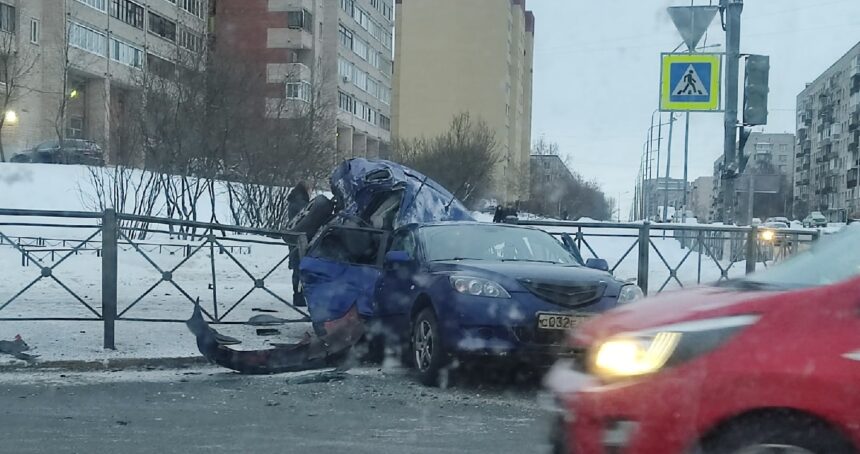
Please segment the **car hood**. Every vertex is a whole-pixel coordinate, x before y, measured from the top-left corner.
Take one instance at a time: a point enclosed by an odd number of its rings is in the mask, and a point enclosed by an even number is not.
[[[431,271],[438,272],[473,272],[484,276],[488,274],[501,278],[506,282],[501,282],[509,291],[526,290],[519,285],[519,281],[528,280],[547,283],[572,284],[580,284],[602,282],[607,284],[607,295],[614,295],[617,287],[621,285],[613,276],[606,272],[578,266],[566,266],[555,264],[535,262],[509,262],[474,260],[455,260],[453,261],[439,261],[431,263]]]
[[[592,344],[596,341],[619,333],[646,330],[674,323],[725,316],[768,312],[773,305],[780,302],[785,292],[763,291],[739,291],[735,289],[715,287],[699,287],[692,289],[665,293],[614,309],[590,321],[582,326],[574,333],[573,342],[577,345],[586,346]]]
[[[468,209],[446,189],[430,178],[410,168],[390,161],[353,158],[343,162],[333,170],[330,180],[331,192],[339,199],[343,214],[362,216],[379,193],[398,190],[403,191],[403,197],[393,228],[412,223],[429,223],[443,221],[474,221]]]

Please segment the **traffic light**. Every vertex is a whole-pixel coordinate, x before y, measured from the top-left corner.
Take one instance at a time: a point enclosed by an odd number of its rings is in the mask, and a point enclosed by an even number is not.
[[[769,66],[769,56],[757,55],[748,55],[746,60],[745,73],[743,115],[743,123],[746,125],[766,125],[768,114],[767,105],[769,89],[768,84],[770,64]]]

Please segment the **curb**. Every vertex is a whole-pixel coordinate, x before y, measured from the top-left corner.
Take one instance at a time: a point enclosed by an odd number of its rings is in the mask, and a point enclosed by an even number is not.
[[[153,358],[116,358],[90,361],[80,360],[40,361],[28,363],[22,361],[0,365],[0,373],[33,370],[65,370],[82,372],[91,371],[140,369],[178,369],[202,366],[210,364],[203,356],[191,357]]]

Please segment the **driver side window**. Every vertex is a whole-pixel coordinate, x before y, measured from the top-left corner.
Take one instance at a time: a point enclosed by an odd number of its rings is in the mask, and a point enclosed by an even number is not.
[[[397,233],[396,233],[392,241],[389,251],[406,251],[412,259],[417,258],[417,249],[414,235],[409,231],[402,231]]]

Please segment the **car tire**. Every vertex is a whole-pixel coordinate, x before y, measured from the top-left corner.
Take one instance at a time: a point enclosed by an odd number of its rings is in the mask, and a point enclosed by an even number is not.
[[[414,371],[419,381],[426,386],[439,386],[442,373],[447,373],[446,366],[451,362],[443,345],[437,318],[432,308],[428,307],[419,312],[412,323],[412,328],[410,349]]]
[[[293,232],[304,233],[308,239],[312,238],[320,228],[331,218],[334,207],[333,203],[326,196],[320,195],[313,198],[296,216],[288,225],[288,229]]]
[[[782,448],[781,452],[793,452],[817,454],[850,454],[858,451],[839,433],[823,422],[812,417],[799,414],[786,413],[784,414],[771,414],[742,418],[730,423],[702,442],[698,454],[738,454],[750,452],[760,452],[756,448]],[[789,448],[795,448],[794,452]]]

